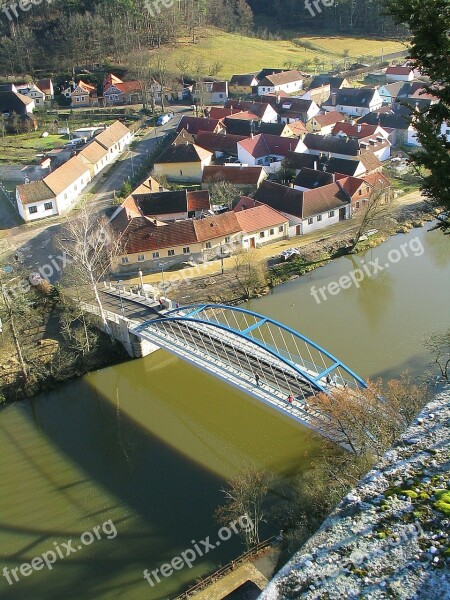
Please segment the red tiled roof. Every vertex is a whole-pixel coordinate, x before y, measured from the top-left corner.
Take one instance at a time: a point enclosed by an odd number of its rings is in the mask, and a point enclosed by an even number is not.
[[[289,220],[279,212],[266,205],[259,205],[257,206],[236,212],[236,217],[241,228],[244,232],[248,233],[277,226],[285,223]]]
[[[337,123],[344,120],[344,116],[340,113],[336,111],[331,111],[324,114],[319,114],[314,116],[314,120],[322,127]]]
[[[187,208],[188,212],[195,211],[205,211],[210,210],[210,196],[208,191],[199,191],[191,192],[187,191]]]
[[[409,67],[393,66],[391,66],[386,69],[386,74],[389,75],[389,74],[396,75],[408,75],[411,71],[412,73],[413,69]]]
[[[195,143],[199,146],[207,150],[212,151],[225,152],[233,154],[237,154],[237,143],[247,138],[240,136],[228,134],[226,135],[202,131],[195,136]]]
[[[213,119],[222,120],[227,117],[242,112],[240,109],[236,110],[231,108],[217,107],[212,107],[208,110],[210,110],[209,114],[209,118]]]
[[[219,215],[193,221],[195,231],[199,242],[203,242],[235,233],[237,233],[242,230],[234,212],[228,212]]]
[[[263,167],[215,166],[206,166],[204,169],[202,183],[204,184],[210,182],[223,180],[236,185],[252,185],[256,186],[264,171]]]
[[[359,139],[372,136],[377,135],[377,128],[383,129],[378,125],[373,125],[362,123],[357,123],[352,125],[350,122],[343,122],[341,123],[336,123],[332,131],[332,134],[335,135],[341,132],[346,134],[350,137],[355,137]],[[382,132],[379,132],[379,135],[382,135]]]
[[[332,210],[341,208],[350,203],[341,188],[342,182],[339,183],[334,183],[312,190],[308,190],[303,193],[303,218],[306,218]]]
[[[132,81],[128,81],[112,84],[124,94],[137,93],[135,92],[141,93],[142,89],[142,87],[139,81],[133,80]]]
[[[213,119],[198,117],[188,116],[184,115],[181,119],[176,132],[179,132],[183,129],[194,135],[201,131],[216,132],[217,129],[220,129],[221,121],[217,119]]]
[[[252,138],[248,138],[242,141],[238,144],[255,158],[263,157],[272,154],[282,156],[286,156],[289,151],[294,151],[298,145],[299,140],[291,138],[264,134],[259,134]]]

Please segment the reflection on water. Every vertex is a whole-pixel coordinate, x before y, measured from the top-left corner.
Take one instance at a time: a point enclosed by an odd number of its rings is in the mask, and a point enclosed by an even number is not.
[[[196,562],[192,569],[182,569],[153,589],[142,577],[143,569],[155,569],[208,535],[213,539],[219,527],[212,516],[222,500],[220,489],[231,475],[248,464],[287,477],[308,466],[312,457],[320,455],[321,439],[234,389],[162,351],[144,359],[105,369],[71,382],[49,394],[6,408],[0,414],[0,465],[3,489],[0,498],[0,549],[3,565],[11,569],[101,524],[111,518],[119,533],[115,539],[102,539],[57,562],[51,570],[39,570],[9,586],[0,573],[0,597],[14,600],[149,599],[165,598],[198,577],[233,558],[242,548],[236,537]],[[407,367],[415,374],[422,372],[428,360],[420,345],[423,335],[449,324],[450,268],[448,241],[440,234],[416,230],[407,236],[396,236],[363,258],[386,263],[389,250],[418,235],[426,248],[422,256],[409,256],[379,273],[317,305],[310,288],[324,286],[357,268],[362,257],[345,257],[275,290],[271,295],[248,304],[250,308],[284,322],[320,343],[365,377],[397,375]]]

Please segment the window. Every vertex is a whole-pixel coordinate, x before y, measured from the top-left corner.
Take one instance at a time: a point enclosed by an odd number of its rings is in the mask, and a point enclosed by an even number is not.
[[[265,231],[264,233],[263,231],[259,233],[259,237],[262,238],[266,237],[265,236]]]
[[[208,249],[211,249],[212,245],[211,242],[206,242],[205,246],[207,250]]]
[[[226,236],[224,241],[226,242],[224,243],[230,243],[231,241],[231,240],[230,236]]]
[[[53,203],[51,202],[47,202],[45,203],[44,204],[44,210],[52,210],[53,206]]]
[[[145,260],[145,255],[138,255],[138,261],[141,262]]]
[[[64,194],[64,199],[67,199],[67,193]]]
[[[36,214],[37,212],[37,207],[35,206],[32,206],[28,207],[28,210],[29,214]]]
[[[362,191],[360,188],[358,191],[358,195],[362,195]]]
[[[308,223],[309,225],[313,224],[313,218],[308,218]]]
[[[153,252],[152,257],[154,259],[158,259],[160,257],[160,253],[158,252]]]
[[[129,262],[128,257],[122,257],[122,264],[127,264]]]
[[[283,226],[280,226],[278,229],[279,233],[283,233],[284,229]]]
[[[318,222],[322,220],[322,215],[318,215],[317,218],[317,220]]]
[[[183,253],[185,254],[189,254],[190,252],[190,248],[188,247],[184,247],[183,249]]]
[[[328,217],[330,218],[334,217],[335,213],[335,211],[331,211],[328,213]]]
[[[360,203],[358,200],[355,204],[355,208],[358,209],[360,207]]]
[[[174,249],[170,249],[169,251],[168,249],[168,256],[173,256],[175,255],[175,251]]]
[[[270,229],[269,234],[270,235],[274,235],[275,232],[274,229]]]

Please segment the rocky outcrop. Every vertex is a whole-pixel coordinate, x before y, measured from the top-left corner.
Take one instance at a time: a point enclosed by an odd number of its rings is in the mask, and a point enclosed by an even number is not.
[[[385,455],[381,461],[339,505],[317,532],[279,573],[260,596],[260,600],[321,599],[337,600],[359,598],[374,600],[390,598],[409,600],[450,599],[450,390],[446,390],[434,398],[398,442]]]

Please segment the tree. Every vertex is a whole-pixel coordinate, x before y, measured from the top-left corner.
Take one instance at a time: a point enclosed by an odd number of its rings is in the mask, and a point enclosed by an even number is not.
[[[425,404],[427,397],[426,386],[413,385],[408,376],[404,375],[400,380],[392,380],[383,385],[382,381],[367,382],[368,387],[357,389],[336,387],[331,392],[318,394],[310,403],[316,411],[312,415],[313,422],[332,439],[345,446],[356,455],[372,457],[380,457],[400,436]]]
[[[209,69],[209,73],[211,77],[216,77],[223,69],[224,65],[218,61],[216,61],[210,65]]]
[[[108,323],[98,289],[99,282],[103,280],[109,272],[120,249],[120,238],[116,237],[105,216],[94,212],[92,207],[85,204],[77,213],[67,219],[57,240],[57,245],[65,254],[66,260],[70,263],[73,274],[73,278],[76,282],[77,292],[84,286],[86,291],[93,295],[99,310],[102,323],[106,332],[112,334]]]
[[[433,361],[430,365],[438,368],[440,376],[444,381],[450,381],[450,328],[445,333],[434,333],[426,338],[424,341],[424,345],[433,357]]]
[[[415,164],[422,179],[422,191],[432,205],[445,208],[439,216],[440,227],[448,232],[450,225],[450,137],[442,134],[442,127],[444,123],[450,124],[450,38],[448,33],[450,29],[450,5],[448,0],[386,0],[388,11],[398,23],[407,24],[411,35],[410,44],[410,59],[413,66],[419,68],[422,74],[430,78],[430,83],[424,84],[425,90],[437,98],[439,102],[415,111],[413,118],[413,124],[417,131],[417,138],[422,147],[412,155],[411,159]]]
[[[248,470],[243,472],[228,482],[228,486],[221,490],[225,497],[226,504],[218,508],[216,512],[216,519],[225,526],[229,526],[231,522],[246,516],[251,519],[251,526],[241,529],[240,532],[243,535],[246,548],[249,549],[260,542],[259,533],[260,524],[265,520],[265,514],[263,508],[263,504],[268,492],[270,480],[269,476],[265,473],[253,470]]]
[[[387,192],[386,188],[378,187],[374,187],[366,204],[362,207],[362,218],[349,251],[350,253],[354,250],[364,233],[373,228],[380,230],[386,229],[387,217],[387,207],[386,198]]]
[[[234,262],[234,275],[246,299],[250,299],[253,294],[265,286],[266,281],[265,273],[262,262],[259,260],[255,250],[242,250],[233,256]]]
[[[239,190],[229,182],[219,178],[215,178],[208,181],[208,187],[213,205],[226,205],[230,211],[232,208],[233,200],[239,196],[240,194]]]

